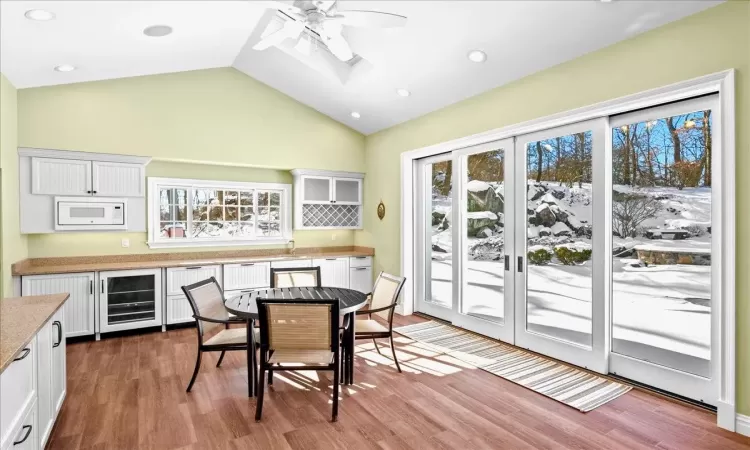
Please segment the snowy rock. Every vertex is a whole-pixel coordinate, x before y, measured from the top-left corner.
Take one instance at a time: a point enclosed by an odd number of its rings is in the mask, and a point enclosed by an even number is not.
[[[551,228],[552,234],[557,237],[564,236],[572,236],[572,232],[566,224],[562,222],[556,222]]]
[[[539,237],[539,228],[534,226],[535,227],[528,227],[527,234],[527,239],[531,239]]]
[[[497,215],[490,211],[480,211],[476,212],[467,212],[467,234],[471,237],[475,237],[484,228],[490,227],[494,225],[498,218]]]
[[[432,212],[432,224],[433,226],[438,225],[442,222],[446,215],[445,212],[436,210]]]
[[[578,232],[582,227],[583,226],[581,222],[571,215],[567,217],[564,221],[568,227],[574,231]]]
[[[557,222],[558,221],[563,222],[567,222],[569,215],[569,214],[557,205],[550,205],[550,207],[551,211],[555,214]]]
[[[438,243],[433,243],[432,246],[432,252],[445,253],[449,252]]]
[[[533,216],[529,217],[529,223],[536,225],[539,225],[549,227],[553,226],[557,220],[555,215],[550,208],[549,204],[545,203],[541,203],[536,209]]]
[[[438,226],[438,230],[443,231],[449,229],[450,225],[450,223],[447,217],[446,216]]]
[[[541,198],[541,202],[544,203],[551,204],[555,204],[556,206],[558,199],[551,193],[547,193]]]
[[[493,236],[494,233],[493,230],[488,227],[486,227],[479,231],[476,236],[480,238],[487,238]]]
[[[552,190],[551,194],[552,194],[553,197],[559,200],[563,199],[566,196],[565,191],[559,190]]]
[[[484,211],[490,211],[494,213],[503,212],[504,208],[504,199],[502,195],[495,190],[489,183],[478,180],[472,180],[467,183],[467,193],[468,191],[467,206],[469,212]]]
[[[528,187],[527,198],[532,201],[535,201],[539,199],[546,193],[547,189],[544,185],[539,184],[533,185],[529,184]]]
[[[540,227],[538,230],[538,236],[541,237],[546,237],[551,235],[552,233],[551,229],[547,227]]]
[[[469,249],[468,253],[472,260],[489,260],[494,261],[501,260],[504,253],[504,240],[502,235],[496,235],[492,237],[470,241]]]

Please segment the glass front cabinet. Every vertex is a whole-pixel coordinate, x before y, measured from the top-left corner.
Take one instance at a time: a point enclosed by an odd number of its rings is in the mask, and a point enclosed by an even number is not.
[[[299,169],[293,170],[295,190],[294,202],[295,210],[294,229],[362,229],[362,202],[363,198],[362,187],[364,174],[352,172],[341,172]]]
[[[162,296],[161,269],[109,271],[99,273],[99,302],[100,329],[101,333],[130,329],[158,326],[162,326]]]

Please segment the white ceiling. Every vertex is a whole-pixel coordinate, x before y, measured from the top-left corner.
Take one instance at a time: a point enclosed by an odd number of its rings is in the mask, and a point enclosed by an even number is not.
[[[0,1],[0,69],[17,88],[23,88],[209,68],[231,66],[366,134],[378,131],[662,25],[716,5],[718,1],[530,1],[340,1],[339,9],[375,10],[408,16],[406,28],[381,30],[346,28],[345,33],[353,50],[367,60],[371,70],[354,73],[346,84],[319,72],[282,49],[273,48],[260,52],[251,49],[267,25],[268,11],[250,1]],[[174,28],[174,33],[158,39],[142,35],[144,27],[164,23]],[[29,9],[44,9],[56,13],[56,19],[48,22],[28,21],[23,15]],[[465,56],[470,49],[483,49],[489,56],[484,64],[471,63]],[[71,63],[79,69],[66,73],[55,72],[54,66]],[[406,99],[395,94],[397,88],[407,88],[413,94]],[[356,121],[349,114],[357,110],[362,117]]]

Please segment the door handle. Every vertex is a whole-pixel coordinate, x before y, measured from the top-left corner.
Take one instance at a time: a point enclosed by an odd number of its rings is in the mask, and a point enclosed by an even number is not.
[[[13,360],[14,362],[22,360],[26,358],[30,352],[30,348],[24,348],[22,351],[23,354]]]
[[[25,425],[21,428],[27,431],[26,432],[23,438],[17,441],[13,441],[13,446],[21,444],[27,440],[29,436],[32,429],[32,425]]]
[[[104,294],[104,280],[100,280],[100,284],[101,294]]]
[[[57,321],[53,321],[53,326],[57,326],[57,332],[58,336],[57,341],[56,343],[53,343],[53,348],[54,348],[58,347],[61,343],[62,339],[62,326],[61,322]]]
[[[509,271],[510,269],[510,257],[509,255],[505,255],[504,260],[504,269],[505,271]]]
[[[522,256],[518,256],[517,269],[517,270],[519,273],[523,272],[523,258]]]
[[[94,281],[92,280],[90,280],[90,294],[91,294],[95,293],[93,292],[94,288]]]

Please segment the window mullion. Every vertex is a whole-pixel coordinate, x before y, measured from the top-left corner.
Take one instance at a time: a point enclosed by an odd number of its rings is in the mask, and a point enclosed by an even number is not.
[[[192,231],[193,223],[193,203],[194,187],[190,186],[187,190],[186,206],[187,212],[186,218],[187,220],[186,227],[187,239],[191,241],[193,240],[193,229]]]

